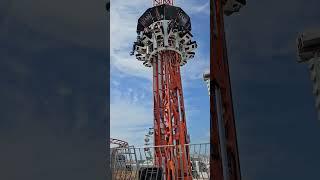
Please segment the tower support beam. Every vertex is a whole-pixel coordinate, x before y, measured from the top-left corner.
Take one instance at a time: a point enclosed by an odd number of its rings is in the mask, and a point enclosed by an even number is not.
[[[227,52],[224,27],[224,15],[230,15],[235,12],[238,12],[241,7],[247,3],[241,0],[212,0],[210,4],[211,9],[210,24],[211,37],[210,57],[210,107],[211,117],[210,143],[211,145],[210,150],[211,154],[210,161],[210,176],[215,179],[224,180],[241,180],[240,165],[238,151],[237,138],[231,90]]]

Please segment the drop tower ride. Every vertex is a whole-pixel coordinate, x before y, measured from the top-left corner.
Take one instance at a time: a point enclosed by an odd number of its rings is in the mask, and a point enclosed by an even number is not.
[[[181,78],[180,67],[186,64],[188,60],[192,59],[196,53],[194,51],[197,47],[196,42],[192,40],[190,17],[180,8],[173,5],[173,0],[154,0],[152,8],[147,9],[143,15],[139,18],[137,26],[137,40],[134,44],[131,55],[135,55],[137,60],[142,61],[144,66],[153,68],[153,88],[154,110],[154,145],[164,147],[155,149],[155,165],[159,167],[164,167],[167,180],[183,179],[187,180],[192,179],[191,170],[191,164],[188,144],[189,144],[189,136],[187,132],[187,127]]]

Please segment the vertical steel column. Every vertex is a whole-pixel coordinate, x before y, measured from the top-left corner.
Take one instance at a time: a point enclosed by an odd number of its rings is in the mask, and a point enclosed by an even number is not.
[[[222,163],[222,167],[224,180],[229,180],[228,167],[228,160],[226,146],[226,137],[224,124],[223,113],[223,107],[220,89],[217,87],[214,88],[215,92],[215,97],[217,116],[218,129],[220,145],[220,150]]]
[[[162,89],[161,86],[161,82],[159,79],[160,76],[161,78],[161,67],[160,56],[157,56],[157,57],[153,59],[153,87],[154,107],[154,142],[155,146],[161,145],[161,106],[160,108],[161,96]],[[157,166],[160,166],[161,164],[161,159],[159,159],[161,153],[157,148],[154,153],[155,153],[155,162]]]
[[[211,0],[210,3],[210,29],[211,33],[210,40],[210,89],[210,112],[211,116],[210,117],[210,150],[210,176],[217,180],[224,180],[223,174],[223,170],[222,159],[220,150],[221,150],[218,128],[218,117],[216,107],[217,105],[215,100],[216,94],[214,90],[218,84],[219,76],[216,75],[219,71],[220,63],[218,57],[219,49],[218,41],[219,41],[217,32],[218,28],[217,16],[220,8],[217,8],[217,0]]]
[[[241,178],[237,144],[236,131],[233,108],[231,89],[229,73],[228,60],[226,46],[224,27],[224,18],[223,5],[224,1],[220,0],[213,0],[211,3],[211,14],[210,18],[211,36],[211,47],[210,80],[210,87],[214,87],[210,90],[214,94],[210,97],[211,125],[211,151],[212,155],[210,160],[211,162],[210,171],[213,178],[220,180],[224,179],[233,180],[240,180]],[[222,122],[219,123],[219,110],[221,113]],[[219,96],[221,96],[221,101],[216,101],[220,99]],[[226,167],[226,160],[228,165]],[[226,131],[224,133],[220,131]]]

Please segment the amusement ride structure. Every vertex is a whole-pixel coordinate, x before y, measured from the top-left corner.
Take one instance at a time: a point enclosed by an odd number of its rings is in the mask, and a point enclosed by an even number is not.
[[[196,42],[192,41],[191,26],[190,18],[181,8],[173,6],[173,0],[153,0],[154,7],[147,9],[145,13],[139,18],[137,28],[137,40],[134,44],[132,55],[136,53],[137,60],[142,61],[144,66],[153,68],[153,87],[154,109],[154,145],[157,146],[171,145],[184,147],[175,149],[169,147],[162,151],[159,149],[155,149],[155,164],[158,166],[165,166],[166,179],[191,179],[191,164],[188,146],[184,146],[189,143],[189,137],[187,133],[187,128],[181,79],[180,71],[180,67],[187,63],[188,60],[193,58],[195,54],[194,50],[197,48]],[[178,163],[174,162],[174,157],[178,157]],[[176,178],[175,169],[179,171]]]
[[[187,127],[182,86],[180,68],[195,56],[196,42],[192,40],[193,36],[191,32],[191,21],[189,16],[179,7],[174,6],[174,0],[153,0],[153,7],[146,10],[138,20],[136,32],[137,32],[137,39],[133,46],[132,55],[145,66],[153,69],[153,82],[154,124],[151,132],[145,138],[146,145],[150,145],[149,140],[150,135],[153,135],[154,150],[151,158],[155,167],[161,168],[160,172],[164,172],[164,180],[174,180],[183,179],[188,180],[195,179],[193,175],[194,168],[191,162],[190,151],[190,138],[187,131]],[[219,180],[240,180],[241,178],[234,115],[233,108],[226,46],[223,17],[237,12],[246,4],[246,0],[212,0],[210,3],[211,12],[210,17],[211,46],[210,51],[210,73],[204,74],[204,79],[207,84],[209,92],[211,105],[210,110],[211,115],[210,124],[211,128],[210,132],[211,136],[210,141],[210,171],[208,173],[212,179]],[[143,151],[151,153],[150,149],[146,148]],[[125,143],[119,146],[129,147]]]

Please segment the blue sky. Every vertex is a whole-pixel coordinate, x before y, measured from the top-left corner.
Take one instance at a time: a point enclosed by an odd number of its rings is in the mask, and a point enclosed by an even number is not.
[[[144,143],[143,139],[149,128],[153,126],[153,114],[152,79],[151,68],[144,67],[141,62],[137,61],[134,56],[128,56],[132,48],[132,44],[135,40],[137,35],[135,31],[138,18],[143,14],[146,9],[152,7],[152,0],[118,1],[112,0],[111,13],[110,20],[112,25],[111,30],[110,50],[111,52],[111,77],[110,81],[111,93],[110,120],[111,128],[110,137],[127,140],[130,144],[140,146]],[[191,18],[193,35],[198,44],[195,58],[182,67],[182,82],[183,86],[187,121],[188,131],[190,135],[192,143],[209,142],[209,100],[207,88],[202,78],[203,71],[209,70],[209,1],[205,0],[185,0],[183,1],[178,1],[175,5],[184,9]]]

